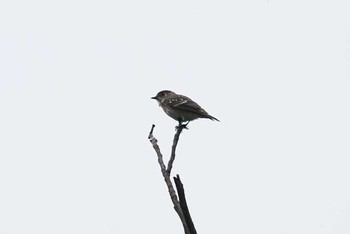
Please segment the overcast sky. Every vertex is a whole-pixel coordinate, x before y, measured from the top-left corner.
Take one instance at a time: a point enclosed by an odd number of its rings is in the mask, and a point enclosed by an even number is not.
[[[147,137],[152,124],[156,125],[154,134],[166,159],[169,155],[176,122],[167,116],[152,98],[159,90],[168,89],[190,97],[222,122],[199,120],[192,122],[180,138],[173,173],[180,175],[184,183],[189,206],[198,234],[226,233],[231,234],[350,234],[350,108],[350,26],[349,1],[285,1],[267,0],[219,1],[1,1],[0,6],[0,234],[132,234],[136,233],[175,234],[183,232],[181,223],[174,210],[158,165],[156,155]]]

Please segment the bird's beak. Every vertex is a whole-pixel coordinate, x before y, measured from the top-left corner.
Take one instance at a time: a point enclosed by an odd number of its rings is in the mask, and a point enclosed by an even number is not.
[[[156,99],[156,97],[151,97],[151,99]]]

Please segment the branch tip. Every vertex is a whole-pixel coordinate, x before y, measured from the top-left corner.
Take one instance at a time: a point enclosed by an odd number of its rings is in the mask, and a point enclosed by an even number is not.
[[[153,137],[153,131],[155,127],[155,126],[153,123],[148,137],[149,140],[150,138],[150,141]]]

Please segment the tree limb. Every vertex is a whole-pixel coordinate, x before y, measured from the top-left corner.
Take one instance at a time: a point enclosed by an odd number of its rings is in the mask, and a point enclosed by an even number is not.
[[[172,164],[175,158],[175,154],[176,144],[175,147],[173,144],[172,162],[170,162],[171,158],[169,161],[168,165],[168,169],[170,168],[169,173],[168,170],[167,170],[163,160],[163,156],[157,143],[157,139],[153,136],[153,132],[155,125],[153,124],[150,132],[148,138],[152,144],[153,147],[157,154],[158,160],[159,166],[160,164],[162,174],[167,185],[169,194],[174,205],[175,210],[179,216],[184,228],[185,234],[192,234],[189,228],[185,217],[173,186],[170,177],[170,173],[172,166]],[[176,145],[178,140],[180,134],[182,130],[181,126],[177,131],[175,137],[177,136]],[[174,138],[174,142],[175,144],[175,140]]]
[[[187,204],[184,190],[183,185],[180,179],[180,175],[179,177],[178,173],[176,177],[173,177],[176,187],[178,196],[179,196],[180,205],[185,218],[187,224],[191,234],[197,234],[196,230],[193,223],[189,210]]]
[[[170,174],[172,169],[173,163],[175,159],[175,153],[176,149],[179,139],[179,137],[183,129],[187,127],[185,125],[180,124],[176,129],[176,133],[175,133],[172,147],[171,156],[169,160],[167,170],[168,174]]]

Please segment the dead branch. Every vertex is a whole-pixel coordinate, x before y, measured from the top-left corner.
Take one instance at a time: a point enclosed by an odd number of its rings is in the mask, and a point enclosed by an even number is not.
[[[167,186],[169,194],[173,203],[175,210],[179,216],[184,228],[185,234],[197,234],[195,229],[191,218],[188,210],[183,188],[179,175],[176,181],[174,176],[174,179],[176,184],[177,190],[179,194],[180,202],[179,201],[170,178],[170,174],[172,169],[175,158],[175,153],[176,149],[179,139],[179,137],[182,131],[187,126],[180,125],[176,128],[176,132],[174,138],[172,147],[171,156],[168,163],[167,169],[163,160],[163,156],[157,143],[157,139],[153,136],[153,132],[155,125],[153,124],[150,132],[148,138],[152,144],[153,147],[156,152],[161,170],[163,176]]]

